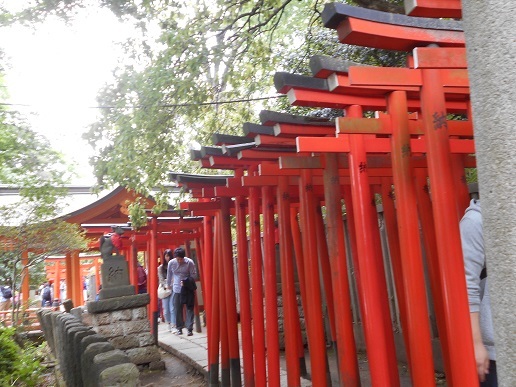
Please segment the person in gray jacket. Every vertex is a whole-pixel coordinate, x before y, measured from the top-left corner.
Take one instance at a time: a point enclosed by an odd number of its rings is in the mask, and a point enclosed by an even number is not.
[[[484,249],[482,218],[480,200],[472,199],[469,206],[460,222],[460,229],[465,268],[467,287],[476,364],[481,386],[497,386],[496,365],[496,357],[494,341],[494,332],[491,313],[489,290],[487,283],[486,259]]]

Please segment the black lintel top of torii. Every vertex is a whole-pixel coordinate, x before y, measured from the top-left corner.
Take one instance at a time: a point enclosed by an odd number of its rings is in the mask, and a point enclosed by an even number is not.
[[[350,66],[358,66],[375,67],[355,62],[319,55],[310,57],[309,64],[311,70],[314,77],[319,78],[328,78],[328,76],[334,73],[339,74],[348,74]]]
[[[285,123],[286,124],[303,125],[326,126],[331,127],[335,125],[334,120],[329,119],[320,117],[312,116],[305,116],[295,115],[267,110],[262,110],[259,115],[260,120],[263,125],[274,126],[272,125]],[[286,82],[290,80],[292,79],[288,75],[295,75],[296,77],[292,78],[293,81],[297,80],[301,82],[303,80],[294,74],[282,73],[286,76],[282,79]],[[306,78],[314,79],[310,77],[307,77]],[[306,76],[298,76],[301,77],[305,77]]]
[[[416,28],[440,30],[457,31],[463,31],[462,22],[453,20],[447,20],[409,16],[400,14],[396,14],[358,7],[340,3],[325,4],[321,17],[325,27],[335,29],[343,21],[349,17],[382,23]]]

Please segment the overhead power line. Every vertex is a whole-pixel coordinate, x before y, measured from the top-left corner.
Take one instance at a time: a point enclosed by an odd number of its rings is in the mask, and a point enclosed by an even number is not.
[[[195,103],[185,103],[169,104],[147,105],[141,105],[120,107],[114,106],[97,106],[91,108],[106,109],[111,109],[134,108],[138,108],[159,107],[170,108],[177,107],[200,106],[219,105],[226,104],[247,102],[263,100],[273,99],[286,97],[286,95],[276,95],[278,96],[256,97],[258,98],[239,99],[222,101],[218,101]]]
[[[149,105],[109,106],[91,106],[87,108],[94,109],[124,109],[131,108],[140,109],[152,107],[174,108],[175,107],[201,106],[218,105],[247,102],[272,99],[283,98],[287,95],[278,95],[276,96],[271,96],[242,99],[227,100],[221,101],[216,101],[196,103],[188,103],[166,104]],[[13,106],[34,107],[34,105],[22,104],[0,102],[0,105],[5,106]]]

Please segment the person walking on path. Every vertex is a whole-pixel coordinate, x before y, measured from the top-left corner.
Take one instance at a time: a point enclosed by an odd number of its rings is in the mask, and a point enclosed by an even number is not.
[[[1,286],[0,284],[0,311],[2,311],[9,310],[11,306],[11,302],[12,294],[11,288],[7,286]]]
[[[176,321],[175,312],[172,293],[166,297],[161,299],[164,315],[164,319],[168,324],[168,330],[170,333],[174,327],[175,329]],[[163,262],[158,268],[158,273],[159,285],[163,286],[166,289],[171,289],[171,287],[167,282],[168,270],[169,264],[172,259],[172,249],[165,249],[163,256]]]
[[[472,199],[460,223],[461,240],[464,259],[467,288],[474,345],[475,358],[481,387],[497,387],[496,356],[494,341],[494,330],[491,312],[489,290],[487,283],[486,259],[484,249],[482,218],[480,200]]]
[[[53,306],[52,305],[53,295],[53,290],[49,282],[45,282],[41,290],[41,307]]]
[[[145,270],[142,265],[138,262],[137,263],[137,276],[138,290],[138,294],[142,294],[147,293],[147,274]]]
[[[173,254],[174,258],[170,262],[168,266],[167,281],[168,287],[172,286],[173,294],[172,294],[176,317],[176,329],[175,334],[179,335],[183,334],[182,329],[186,326],[189,336],[193,335],[194,309],[193,305],[185,304],[181,304],[181,298],[182,288],[185,282],[194,281],[197,279],[197,271],[193,260],[185,256],[185,250],[179,247],[175,249]],[[183,319],[183,305],[186,305],[186,325]]]

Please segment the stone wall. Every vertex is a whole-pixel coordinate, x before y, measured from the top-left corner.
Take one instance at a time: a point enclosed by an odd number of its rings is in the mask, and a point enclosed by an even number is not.
[[[166,368],[162,358],[151,331],[147,313],[147,306],[149,299],[148,293],[130,296],[118,297],[87,303],[86,308],[80,315],[82,322],[93,329],[97,333],[105,337],[114,348],[123,352],[141,371],[148,370],[158,370]]]
[[[57,361],[56,375],[59,385],[78,387],[111,386],[121,385],[130,387],[135,386],[140,386],[139,373],[137,366],[130,361],[129,356],[109,343],[107,338],[95,332],[91,327],[87,326],[78,318],[72,314],[52,311],[48,309],[40,309],[37,314],[45,337],[53,355]]]

